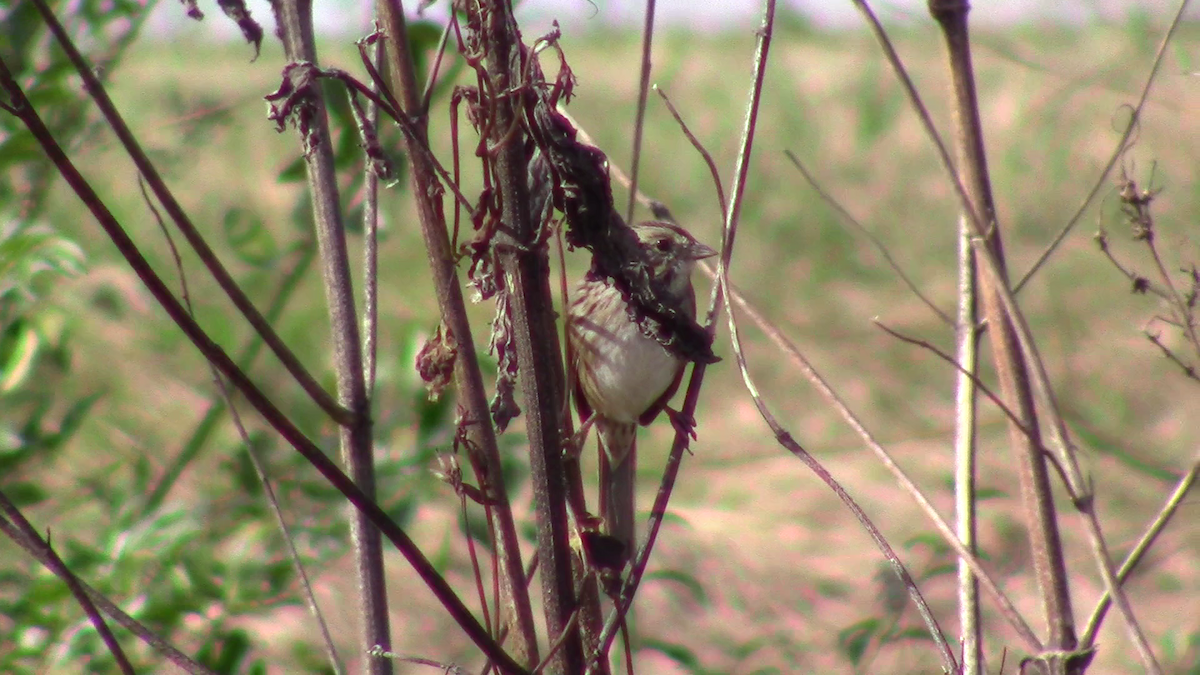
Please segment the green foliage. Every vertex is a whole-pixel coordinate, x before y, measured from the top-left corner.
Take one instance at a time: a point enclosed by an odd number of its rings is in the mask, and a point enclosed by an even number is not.
[[[709,599],[701,581],[694,576],[682,570],[670,570],[665,569],[648,572],[644,575],[643,582],[660,581],[672,582],[688,592],[692,601],[704,606],[709,605]]]
[[[62,236],[46,225],[36,224],[20,224],[10,221],[0,233],[0,317],[8,315],[12,306],[30,301],[37,295],[35,285],[43,275],[62,276],[74,276],[82,271],[85,257],[78,245]]]

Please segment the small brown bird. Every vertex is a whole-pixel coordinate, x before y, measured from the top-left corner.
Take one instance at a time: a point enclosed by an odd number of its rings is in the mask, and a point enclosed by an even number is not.
[[[576,402],[582,421],[592,417],[600,439],[600,512],[606,523],[607,533],[625,545],[625,557],[633,555],[636,533],[634,496],[636,427],[650,424],[666,406],[681,382],[685,362],[645,335],[627,313],[627,303],[607,279],[587,280],[578,287],[569,311],[568,326]],[[696,240],[688,231],[670,222],[653,221],[637,224],[633,228],[648,255],[652,275],[661,282],[688,317],[695,317],[695,293],[691,278],[696,261],[715,255],[716,251]]]

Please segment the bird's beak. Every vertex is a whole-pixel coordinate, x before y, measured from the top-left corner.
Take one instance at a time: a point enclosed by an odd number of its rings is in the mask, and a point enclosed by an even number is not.
[[[691,244],[689,251],[691,260],[700,260],[712,257],[717,255],[718,251],[698,241]]]

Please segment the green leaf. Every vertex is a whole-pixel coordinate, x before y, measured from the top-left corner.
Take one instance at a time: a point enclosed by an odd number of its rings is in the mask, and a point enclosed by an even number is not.
[[[863,657],[873,638],[880,627],[880,620],[876,618],[868,618],[838,632],[838,644],[843,653],[853,664],[858,665]]]
[[[226,211],[224,218],[224,230],[226,238],[234,253],[239,259],[253,266],[261,268],[268,267],[276,261],[279,255],[278,247],[269,229],[264,226],[262,220],[247,210],[237,207],[233,207]]]
[[[33,506],[44,501],[48,498],[47,492],[40,486],[35,483],[27,481],[18,481],[20,482],[6,483],[2,486],[5,494],[16,506],[21,508]]]
[[[942,564],[933,566],[919,575],[919,580],[924,581],[941,576],[954,576],[957,571],[957,563],[949,562]]]
[[[647,639],[642,643],[641,648],[658,651],[693,672],[700,673],[704,672],[697,656],[687,646],[654,639]]]
[[[279,173],[277,179],[280,183],[289,183],[302,182],[307,179],[307,174],[306,163],[303,156],[299,156],[283,169]]]
[[[454,396],[442,396],[432,402],[423,390],[416,393],[414,397],[414,407],[418,416],[417,439],[420,446],[430,450],[435,437],[454,433],[451,427],[451,416],[453,409]]]
[[[649,581],[653,580],[674,582],[680,585],[690,593],[692,600],[703,605],[707,605],[709,600],[702,584],[693,576],[681,570],[659,570],[645,574],[644,580]]]
[[[284,558],[268,564],[264,567],[254,566],[256,570],[260,570],[268,585],[267,592],[268,597],[277,597],[290,586],[296,578],[295,569],[290,558]]]
[[[0,393],[9,393],[24,383],[32,371],[41,345],[41,339],[36,330],[25,321],[18,320],[8,327],[0,341]]]
[[[233,465],[232,469],[238,489],[250,498],[256,498],[263,492],[263,487],[250,455],[250,451],[239,444],[238,449],[234,451],[231,460]],[[250,441],[253,445],[261,438],[261,434],[257,433],[250,437]],[[258,452],[258,448],[254,448],[253,452]]]
[[[78,400],[70,406],[60,422],[58,431],[48,438],[48,445],[55,449],[60,448],[73,438],[83,424],[94,405],[104,396],[104,392],[95,392]]]
[[[0,225],[0,258],[0,299],[12,301],[37,297],[35,282],[47,272],[60,276],[76,276],[82,271],[85,259],[83,251],[73,242],[56,234],[54,230],[44,225],[20,226],[13,227]]]
[[[1007,491],[997,488],[979,488],[976,493],[976,500],[981,501],[1007,498],[1009,495]]]
[[[911,551],[920,546],[928,547],[931,555],[936,557],[946,555],[951,551],[950,547],[938,534],[930,532],[924,532],[909,538],[903,544],[904,548]]]
[[[106,565],[111,562],[111,558],[104,552],[91,545],[80,542],[74,539],[65,540],[59,554],[76,575],[85,575],[99,566]]]
[[[197,660],[206,666],[219,673],[237,673],[241,672],[240,664],[250,655],[252,645],[247,633],[241,629],[236,629],[216,634],[201,649],[197,655]]]

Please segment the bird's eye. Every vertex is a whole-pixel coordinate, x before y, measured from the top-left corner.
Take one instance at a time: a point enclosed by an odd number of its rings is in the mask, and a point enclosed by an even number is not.
[[[659,239],[655,244],[655,248],[660,252],[664,253],[669,252],[672,248],[673,244],[670,239]]]

